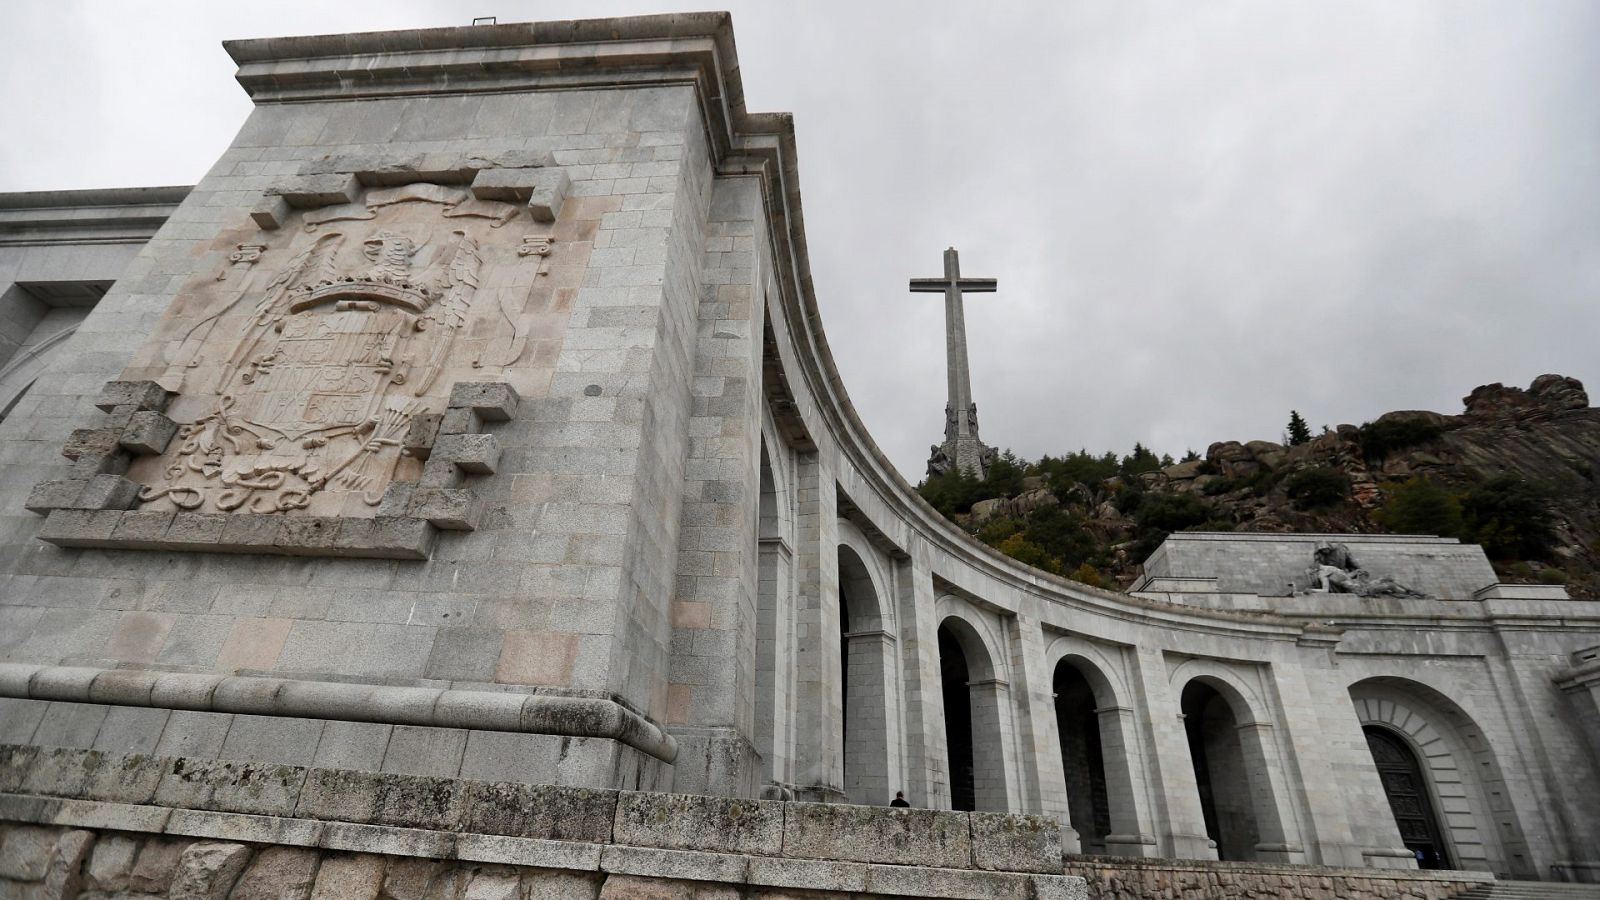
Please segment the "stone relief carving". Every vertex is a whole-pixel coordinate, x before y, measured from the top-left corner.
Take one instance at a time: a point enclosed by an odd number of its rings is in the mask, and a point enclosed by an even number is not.
[[[1347,545],[1339,544],[1319,543],[1314,551],[1312,564],[1305,573],[1305,579],[1311,586],[1308,593],[1344,593],[1367,597],[1426,598],[1424,594],[1399,583],[1388,577],[1375,577],[1356,563]]]
[[[487,219],[493,229],[517,214],[514,204],[472,198],[461,189],[423,183],[370,191],[362,201],[306,211],[306,229],[316,235],[255,291],[243,284],[184,335],[173,368],[216,372],[215,380],[183,389],[216,397],[209,412],[183,425],[162,458],[159,478],[147,478],[138,498],[150,508],[266,514],[306,509],[319,494],[336,492],[376,508],[402,454],[402,443],[413,419],[428,409],[423,399],[445,367],[477,293],[482,256],[478,242],[463,219]],[[258,261],[267,245],[247,244],[232,257],[236,265]],[[255,302],[248,316],[229,315],[247,297]],[[203,325],[211,325],[203,340],[189,340]]]

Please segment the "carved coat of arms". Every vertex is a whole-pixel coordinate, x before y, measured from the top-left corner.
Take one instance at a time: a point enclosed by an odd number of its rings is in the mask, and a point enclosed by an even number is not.
[[[170,503],[180,509],[225,512],[274,513],[306,508],[320,492],[339,491],[375,506],[401,454],[401,441],[412,419],[425,409],[421,399],[447,364],[453,341],[466,321],[478,284],[480,249],[468,228],[417,227],[414,220],[371,225],[357,234],[332,231],[316,235],[258,290],[249,290],[234,301],[255,300],[250,316],[202,319],[243,322],[232,344],[204,341],[216,375],[213,411],[183,426],[162,460],[161,477],[139,495],[146,504]]]

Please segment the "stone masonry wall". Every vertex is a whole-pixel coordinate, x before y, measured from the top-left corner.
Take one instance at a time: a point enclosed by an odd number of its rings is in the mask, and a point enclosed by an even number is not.
[[[1059,825],[1047,817],[764,801],[423,777],[13,746],[0,748],[0,896],[48,900],[87,898],[203,900],[514,900],[537,898],[689,900],[737,898],[925,897],[1072,900],[1083,897],[1082,880],[1062,876]]]
[[[1393,870],[1360,870],[1299,866],[1272,866],[1165,859],[1123,859],[1108,857],[1069,857],[1065,866],[1067,873],[1085,878],[1089,900],[1145,900],[1154,896],[1171,900],[1233,900],[1246,897],[1277,898],[1281,900],[1363,900],[1368,897],[1389,900],[1447,900],[1479,884],[1492,880],[1491,876],[1459,872],[1401,872]]]

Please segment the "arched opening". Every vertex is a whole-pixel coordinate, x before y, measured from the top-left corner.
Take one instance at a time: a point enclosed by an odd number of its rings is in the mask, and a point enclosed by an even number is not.
[[[974,811],[975,778],[970,689],[968,685],[969,669],[963,648],[947,626],[941,626],[938,633],[939,655],[952,809]]]
[[[840,683],[842,785],[848,801],[860,804],[886,804],[893,795],[888,772],[888,727],[885,685],[892,640],[884,627],[878,592],[863,560],[853,548],[843,545],[838,548],[840,596]]]
[[[1064,660],[1056,665],[1053,681],[1056,713],[1071,823],[1078,832],[1084,853],[1106,854],[1106,836],[1111,833],[1111,805],[1108,788],[1097,698],[1086,676],[1070,662]]]
[[[1367,679],[1350,686],[1350,694],[1402,840],[1415,854],[1414,838],[1422,835],[1427,816],[1416,815],[1423,800],[1431,817],[1434,837],[1443,865],[1466,870],[1491,871],[1503,878],[1539,878],[1508,785],[1487,735],[1470,714],[1447,695],[1412,679],[1387,676]],[[1410,784],[1399,779],[1392,744],[1396,744],[1416,766]],[[1388,762],[1379,756],[1381,746],[1371,740],[1374,730],[1390,741]],[[1402,786],[1399,805],[1391,786]],[[1431,860],[1418,858],[1418,866],[1430,866]]]
[[[959,616],[946,617],[938,629],[941,688],[945,718],[946,745],[952,809],[962,810],[1006,811],[1009,807],[1005,752],[1009,723],[1008,685],[996,676],[994,661],[974,626]]]
[[[1440,824],[1434,810],[1430,792],[1418,758],[1403,738],[1383,727],[1368,724],[1363,730],[1404,846],[1415,854],[1419,869],[1448,869],[1452,867]]]
[[[1207,834],[1215,843],[1219,860],[1253,861],[1260,837],[1254,809],[1250,778],[1240,737],[1240,723],[1227,699],[1213,685],[1196,678],[1183,687],[1181,707]]]

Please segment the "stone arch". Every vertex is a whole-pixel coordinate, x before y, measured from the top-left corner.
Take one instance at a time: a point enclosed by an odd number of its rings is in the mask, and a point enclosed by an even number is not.
[[[1179,700],[1207,832],[1222,860],[1301,863],[1305,860],[1269,713],[1260,693],[1229,666],[1212,660],[1191,659],[1175,668],[1172,680]]]
[[[1444,694],[1419,682],[1395,676],[1380,676],[1356,682],[1348,688],[1361,726],[1379,728],[1405,743],[1417,757],[1452,865],[1457,868],[1484,871],[1520,878],[1537,878],[1530,861],[1527,845],[1497,758],[1481,728],[1467,712]]]
[[[1124,698],[1130,696],[1116,664],[1091,643],[1062,636],[1052,643],[1046,655],[1052,677],[1052,689],[1071,824],[1078,831],[1084,852],[1126,856],[1153,854],[1156,841],[1148,826],[1144,798],[1144,767],[1136,715]]]
[[[897,778],[891,750],[898,742],[893,691],[896,647],[892,624],[891,586],[872,549],[853,524],[840,521],[838,554],[840,645],[841,670],[838,687],[842,727],[838,735],[843,791],[848,801],[860,804],[885,804],[892,798]]]
[[[987,627],[962,611],[941,612],[937,634],[952,808],[1003,812],[1010,809],[1006,749],[1012,736],[1009,683],[1001,677],[1003,658],[985,634]],[[952,604],[941,604],[949,611]]]
[[[50,364],[65,343],[76,331],[81,323],[74,323],[40,340],[21,352],[0,368],[0,422],[7,417]]]

